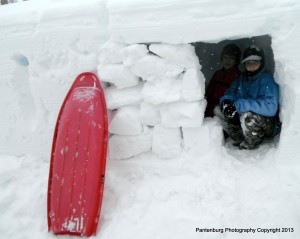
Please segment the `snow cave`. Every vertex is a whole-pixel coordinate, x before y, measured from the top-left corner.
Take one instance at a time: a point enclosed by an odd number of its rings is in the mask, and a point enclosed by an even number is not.
[[[295,232],[287,234],[287,238],[299,238],[300,192],[299,188],[300,122],[299,44],[300,34],[300,5],[296,0],[264,1],[242,1],[232,0],[221,3],[216,0],[209,1],[147,0],[78,0],[74,1],[30,0],[0,6],[0,98],[0,191],[0,208],[2,215],[0,237],[7,238],[46,238],[57,238],[47,232],[45,213],[47,178],[53,133],[58,112],[65,96],[77,75],[83,72],[94,72],[102,80],[109,117],[109,149],[103,208],[97,238],[198,238],[202,236],[222,238],[222,234],[196,233],[194,228],[223,228],[227,227],[246,228],[268,228],[285,227],[292,228]],[[280,139],[264,143],[258,150],[242,151],[232,148],[224,142],[222,129],[217,119],[203,119],[206,103],[204,98],[205,86],[215,70],[220,69],[219,60],[222,47],[230,42],[237,43],[242,51],[253,42],[265,49],[266,67],[280,87],[280,117],[282,124]],[[263,234],[255,233],[250,238],[282,238],[280,234]],[[246,234],[228,232],[227,238],[248,238]],[[28,188],[25,194],[20,188]]]

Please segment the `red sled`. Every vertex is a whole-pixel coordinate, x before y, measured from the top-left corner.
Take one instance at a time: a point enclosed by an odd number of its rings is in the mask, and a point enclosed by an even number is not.
[[[99,220],[104,188],[105,173],[107,150],[108,133],[107,110],[103,91],[99,81],[96,75],[92,73],[82,73],[76,79],[69,91],[63,103],[59,113],[55,129],[52,148],[48,186],[48,230],[54,232],[54,234],[64,234],[86,236],[88,237],[96,234]]]

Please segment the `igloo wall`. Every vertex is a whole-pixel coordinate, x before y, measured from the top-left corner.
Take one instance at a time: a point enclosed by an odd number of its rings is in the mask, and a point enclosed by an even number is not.
[[[184,138],[185,130],[191,128],[198,128],[202,126],[203,119],[206,103],[204,99],[205,79],[200,69],[199,61],[195,53],[194,47],[189,44],[148,44],[133,44],[128,46],[109,42],[100,47],[99,56],[98,75],[102,81],[108,82],[109,86],[104,86],[107,106],[111,114],[109,129],[111,136],[109,142],[109,158],[122,159],[129,158],[145,152],[152,152],[161,158],[169,158],[179,156],[184,145]]]
[[[299,94],[300,86],[297,80],[300,72],[300,68],[297,63],[300,54],[300,50],[298,46],[298,40],[300,36],[299,21],[299,17],[300,7],[298,2],[294,0],[288,1],[256,1],[251,3],[244,1],[231,1],[221,4],[216,0],[207,2],[195,1],[182,2],[169,0],[164,2],[154,1],[156,2],[144,1],[149,4],[140,3],[137,1],[132,1],[129,7],[117,0],[112,0],[109,5],[110,19],[109,31],[111,39],[128,43],[145,42],[153,42],[178,43],[200,42],[215,43],[225,40],[248,38],[255,36],[269,35],[272,40],[272,46],[275,64],[274,78],[280,87],[280,116],[283,123],[282,131],[277,156],[285,155],[284,161],[294,161],[298,151],[297,145],[300,139],[298,123],[300,119],[300,115],[297,109],[299,104]]]
[[[299,151],[300,136],[299,131],[300,114],[298,110],[300,103],[300,85],[298,78],[300,71],[298,60],[300,53],[298,42],[300,36],[299,19],[300,8],[297,1],[259,1],[251,3],[243,1],[231,1],[221,4],[215,0],[207,2],[199,1],[151,1],[89,0],[83,3],[65,1],[52,3],[43,7],[33,1],[19,3],[14,6],[4,6],[0,7],[1,35],[0,44],[2,48],[0,70],[1,94],[0,149],[2,153],[13,154],[35,153],[46,156],[50,152],[53,130],[59,108],[64,97],[74,79],[80,72],[87,71],[98,72],[100,77],[111,83],[105,86],[108,104],[112,111],[111,119],[118,123],[111,123],[112,139],[120,140],[117,133],[125,137],[145,137],[138,142],[143,143],[144,151],[153,150],[164,156],[159,141],[153,146],[153,136],[163,141],[167,140],[183,149],[182,136],[186,135],[186,144],[191,148],[197,148],[201,142],[196,142],[190,129],[183,132],[184,124],[191,125],[188,119],[196,119],[193,123],[202,123],[203,91],[199,90],[198,98],[186,99],[195,93],[184,95],[184,91],[192,90],[189,84],[184,84],[185,78],[189,73],[197,87],[204,83],[200,70],[201,65],[185,66],[173,62],[174,54],[170,59],[162,54],[163,50],[181,47],[191,52],[190,43],[197,42],[211,43],[267,35],[271,37],[275,66],[274,78],[280,86],[281,118],[283,122],[283,127],[277,153],[279,157],[292,162]],[[152,80],[160,72],[146,72],[155,69],[156,63],[161,67],[171,67],[174,74],[168,75],[169,79],[156,86]],[[220,131],[214,123],[200,125],[193,125],[199,134],[210,134],[215,131],[216,139]],[[119,62],[106,62],[113,54],[103,53],[108,44],[118,45]],[[131,117],[131,128],[137,135],[127,135],[126,129],[120,129],[118,120]],[[180,106],[186,110],[190,108],[193,113],[178,117]],[[163,118],[174,125],[169,132],[163,125]],[[117,81],[126,76],[131,81],[130,86]],[[23,56],[29,61],[29,65],[23,65],[18,56]],[[178,124],[169,118],[170,115],[182,123]],[[141,122],[136,120],[138,106]],[[122,103],[112,97],[123,97]],[[179,107],[170,107],[180,101]],[[174,152],[179,152],[179,147],[174,147]],[[79,14],[78,4],[82,5]],[[160,49],[156,54],[154,48]],[[168,95],[169,90],[175,93]],[[161,103],[166,107],[158,107]],[[192,59],[196,56],[190,53]],[[130,73],[125,69],[130,67]],[[152,65],[147,69],[146,64]],[[140,66],[133,69],[140,62]],[[157,97],[165,95],[169,97]]]

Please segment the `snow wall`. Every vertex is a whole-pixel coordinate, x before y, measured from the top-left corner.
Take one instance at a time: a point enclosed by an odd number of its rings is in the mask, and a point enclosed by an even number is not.
[[[1,114],[0,129],[0,153],[19,155],[24,154],[36,154],[46,157],[50,155],[53,131],[59,108],[70,86],[77,75],[85,70],[95,72],[103,80],[108,107],[110,111],[110,157],[120,159],[151,151],[163,158],[175,157],[183,150],[202,155],[214,146],[222,144],[221,129],[216,121],[202,121],[205,102],[203,98],[205,81],[193,47],[190,43],[201,42],[210,43],[269,35],[271,39],[271,46],[274,57],[274,76],[280,87],[281,118],[284,123],[276,155],[292,162],[300,151],[298,146],[300,141],[300,114],[297,110],[300,106],[300,84],[297,78],[300,74],[298,59],[300,55],[298,44],[300,37],[300,7],[296,0],[282,1],[236,1],[227,1],[221,5],[217,0],[209,1],[178,1],[174,0],[158,1],[89,0],[83,1],[32,1],[0,6],[0,44],[1,48],[0,69],[0,110]],[[208,140],[205,144],[197,139],[197,135]]]

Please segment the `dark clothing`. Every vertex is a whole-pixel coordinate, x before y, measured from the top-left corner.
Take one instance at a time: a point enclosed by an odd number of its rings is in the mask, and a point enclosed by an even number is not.
[[[223,96],[226,89],[230,86],[234,79],[236,79],[240,74],[240,72],[237,66],[228,70],[222,69],[215,72],[207,88],[205,95],[205,97],[207,101],[207,105],[205,113],[205,117],[213,117],[214,115],[213,111],[214,111],[215,106],[219,104],[219,100],[221,96]]]
[[[275,124],[275,117],[266,117],[255,113],[249,112],[244,113],[240,116],[238,116],[232,119],[229,119],[224,116],[220,110],[218,114],[219,118],[220,116],[222,126],[224,130],[238,145],[242,143],[244,148],[253,149],[257,148],[264,138],[269,138],[273,137],[273,135]]]

